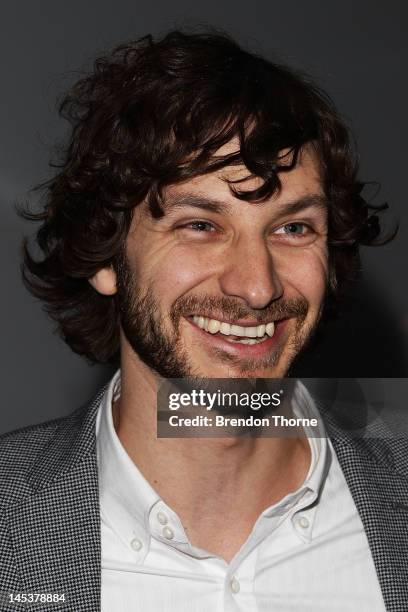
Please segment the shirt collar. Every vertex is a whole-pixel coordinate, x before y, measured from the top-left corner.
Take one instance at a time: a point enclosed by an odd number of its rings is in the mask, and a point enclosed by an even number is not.
[[[125,451],[117,435],[113,425],[112,408],[113,402],[120,393],[120,370],[118,370],[112,379],[102,399],[96,422],[96,442],[99,477],[100,504],[102,517],[122,539],[126,546],[136,535],[144,542],[144,551],[148,547],[150,538],[149,534],[148,521],[149,512],[160,498],[147,481]]]
[[[296,382],[292,403],[293,411],[296,416],[307,418],[316,418],[318,423],[317,429],[305,428],[305,433],[309,440],[311,452],[311,464],[304,484],[317,495],[319,494],[324,480],[328,465],[328,457],[329,451],[327,441],[327,437],[322,418],[311,395],[305,386],[300,380]]]
[[[317,502],[330,464],[330,450],[321,416],[318,411],[314,400],[307,389],[301,381],[297,381],[294,390],[292,401],[292,409],[295,416],[299,418],[318,419],[318,428],[305,428],[305,434],[309,443],[311,454],[310,467],[303,483],[297,490],[286,495],[281,501],[265,510],[261,516],[271,520],[275,527],[289,515],[295,534],[304,542],[312,541],[313,529],[317,508]]]
[[[191,547],[178,515],[169,508],[154,490],[127,454],[117,435],[113,424],[112,407],[114,401],[120,393],[120,369],[113,377],[102,399],[96,422],[97,450],[101,515],[127,546],[135,536],[143,542],[144,557],[147,553],[152,536],[170,545],[186,552],[194,551],[197,556],[209,556],[199,549]],[[311,505],[318,497],[327,469],[328,446],[322,425],[320,425],[320,437],[308,436],[311,450],[311,464],[304,482],[298,490],[289,494],[277,504],[265,510],[261,516],[267,518],[274,517],[280,521],[290,511],[295,526],[295,514]],[[314,401],[304,385],[298,380],[294,393],[292,406],[296,416],[308,417],[315,416],[322,422]],[[311,510],[308,514],[309,529],[295,530],[302,540],[311,540],[315,511]]]
[[[115,431],[112,414],[112,405],[120,394],[120,370],[118,370],[112,379],[102,399],[96,422],[96,441],[98,464],[101,517],[121,539],[126,546],[136,538],[144,543],[138,556],[139,562],[147,554],[152,536],[172,546],[183,549],[189,546],[188,538],[176,513],[169,508],[154,490],[124,449]]]

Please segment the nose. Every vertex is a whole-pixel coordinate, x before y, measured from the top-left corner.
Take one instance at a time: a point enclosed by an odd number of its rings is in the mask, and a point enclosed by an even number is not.
[[[243,299],[251,309],[263,309],[271,302],[283,296],[283,285],[273,261],[273,255],[263,239],[253,237],[241,238],[235,245],[230,247],[224,269],[219,279],[220,287],[223,293],[229,296]]]

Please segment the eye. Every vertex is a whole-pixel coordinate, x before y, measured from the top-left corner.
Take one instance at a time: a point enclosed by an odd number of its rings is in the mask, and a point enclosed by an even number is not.
[[[283,244],[286,244],[290,246],[306,246],[314,241],[319,236],[314,227],[307,223],[294,221],[295,222],[289,222],[281,226],[273,231],[271,238]]]
[[[311,228],[304,223],[298,222],[292,222],[285,225],[278,229],[275,233],[282,234],[298,236],[303,236],[309,232],[307,231],[311,231]]]
[[[191,229],[196,232],[199,233],[208,233],[215,229],[213,225],[210,222],[206,221],[199,220],[195,220],[181,226],[177,229]]]

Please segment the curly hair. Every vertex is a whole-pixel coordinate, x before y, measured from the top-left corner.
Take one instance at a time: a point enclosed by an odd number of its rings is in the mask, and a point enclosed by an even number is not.
[[[120,46],[107,56],[97,59],[92,72],[80,79],[64,97],[59,108],[61,116],[73,126],[56,175],[41,187],[45,189],[44,206],[40,212],[19,211],[24,217],[41,223],[35,237],[42,254],[40,259],[32,257],[26,239],[23,245],[23,279],[30,291],[44,302],[44,308],[56,322],[58,331],[71,348],[91,361],[117,363],[119,352],[119,314],[116,296],[102,296],[87,282],[100,268],[116,266],[122,255],[134,208],[143,201],[147,202],[152,215],[157,218],[163,214],[163,187],[230,165],[244,164],[250,175],[262,178],[261,187],[251,191],[241,191],[231,182],[230,189],[239,200],[262,202],[280,189],[279,174],[295,167],[301,147],[310,142],[316,147],[322,170],[323,187],[328,201],[329,295],[338,296],[347,282],[357,277],[360,266],[359,245],[378,243],[381,230],[376,208],[365,201],[361,194],[364,185],[357,180],[358,160],[349,132],[329,97],[305,75],[244,50],[227,35],[212,31],[189,34],[174,30],[159,40],[147,36]],[[238,138],[239,151],[228,155],[216,155],[217,150],[233,138]],[[290,164],[279,156],[283,149],[291,152]]]

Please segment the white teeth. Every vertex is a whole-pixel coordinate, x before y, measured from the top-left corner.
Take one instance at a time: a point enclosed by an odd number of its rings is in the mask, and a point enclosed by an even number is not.
[[[220,333],[227,336],[231,335],[240,336],[243,338],[242,343],[252,344],[253,342],[247,342],[243,339],[251,339],[262,338],[266,335],[270,337],[274,335],[275,326],[274,322],[258,325],[259,326],[244,327],[219,321],[214,319],[209,319],[205,317],[195,315],[193,318],[194,323],[200,328],[212,334]]]
[[[262,324],[262,325],[257,326],[257,336],[259,337],[263,337],[265,335],[266,325]]]
[[[221,325],[220,321],[212,319],[210,319],[208,324],[208,328],[207,329],[209,333],[213,334],[217,333],[220,329]]]
[[[230,335],[231,332],[230,331],[231,325],[228,323],[222,322],[220,326],[220,333],[224,335]]]
[[[272,337],[274,335],[275,327],[274,322],[271,322],[266,325],[266,330],[265,328],[266,334],[270,337]]]

